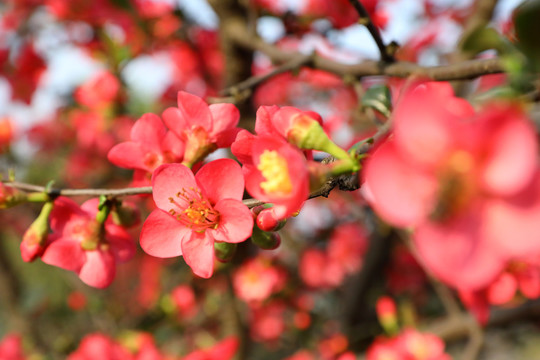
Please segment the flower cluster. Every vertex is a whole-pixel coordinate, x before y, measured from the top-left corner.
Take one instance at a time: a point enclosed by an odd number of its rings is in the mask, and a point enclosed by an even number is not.
[[[540,213],[540,186],[537,157],[538,147],[534,128],[518,105],[501,103],[488,105],[476,112],[467,101],[455,97],[448,83],[425,83],[405,92],[394,111],[394,134],[377,148],[367,163],[364,174],[366,194],[370,202],[383,219],[396,226],[413,228],[414,247],[423,264],[441,280],[459,289],[468,290],[480,289],[493,282],[508,263],[518,258],[538,254],[540,247],[537,237]]]

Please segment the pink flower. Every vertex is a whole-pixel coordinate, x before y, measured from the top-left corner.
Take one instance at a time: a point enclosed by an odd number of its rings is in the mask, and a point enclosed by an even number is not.
[[[74,93],[75,100],[81,104],[93,109],[97,108],[101,108],[110,104],[114,101],[118,94],[120,89],[120,82],[113,74],[108,71],[103,71],[93,77],[77,89]]]
[[[535,299],[540,297],[540,265],[538,257],[531,259],[522,259],[510,262],[506,269],[492,282],[489,285],[482,289],[470,291],[464,290],[459,291],[460,298],[468,309],[473,313],[478,321],[482,324],[486,324],[489,318],[489,309],[490,305],[502,305],[510,303],[519,303],[520,299]],[[524,296],[515,298],[518,291]]]
[[[246,188],[250,195],[260,200],[274,204],[273,210],[279,220],[290,216],[299,210],[309,194],[309,177],[307,161],[301,151],[276,136],[255,136],[246,131],[241,131],[231,148],[233,153],[243,164],[243,169],[246,180]]]
[[[533,126],[520,109],[512,105],[493,104],[476,114],[468,102],[453,96],[451,85],[444,83],[426,83],[403,95],[394,112],[394,136],[377,148],[365,167],[366,192],[372,205],[383,219],[396,226],[415,228],[413,241],[421,261],[440,279],[460,289],[480,288],[492,282],[511,258],[540,250],[537,235],[540,229],[540,185],[537,160],[538,147]]]
[[[122,228],[108,221],[104,224],[103,231],[95,218],[97,213],[98,199],[90,199],[80,207],[70,199],[62,197],[55,200],[55,205],[50,216],[50,224],[52,232],[49,238],[49,242],[42,256],[44,262],[64,269],[76,272],[83,282],[93,287],[104,288],[111,284],[116,274],[116,263],[128,261],[135,254],[135,247],[131,236]]]
[[[200,98],[185,92],[181,91],[178,94],[178,108],[167,108],[163,114],[163,119],[168,128],[187,144],[186,145],[183,163],[190,167],[197,162],[201,161],[209,154],[218,148],[229,147],[234,140],[239,130],[236,126],[238,123],[240,116],[238,109],[232,104],[225,103],[208,105]]]
[[[182,256],[196,275],[207,279],[212,275],[214,266],[214,241],[240,243],[252,235],[253,219],[250,211],[241,201],[244,190],[244,181],[240,166],[232,159],[219,159],[206,164],[194,175],[190,169],[181,164],[166,164],[156,169],[152,178],[153,198],[158,208],[152,212],[143,225],[140,242],[144,251],[153,256],[164,258]]]
[[[0,359],[7,360],[25,360],[26,358],[23,351],[22,344],[22,340],[20,336],[15,334],[11,334],[5,336],[0,342]]]
[[[135,358],[123,347],[105,335],[98,333],[90,334],[84,337],[76,351],[70,354],[67,359],[70,360],[88,360],[95,359],[120,360],[131,360]]]
[[[421,333],[414,329],[406,329],[396,337],[389,338],[381,337],[377,337],[374,343],[368,349],[366,355],[366,360],[402,359],[413,360],[451,360],[450,356],[444,352],[444,342],[436,336],[428,333]]]
[[[273,294],[278,292],[284,288],[287,277],[286,272],[281,268],[273,265],[269,259],[260,256],[247,261],[238,268],[233,275],[233,285],[237,296],[246,302],[255,304],[260,303],[271,296]]]
[[[233,358],[236,354],[238,350],[239,346],[239,340],[235,337],[231,336],[231,337],[226,338],[208,349],[201,350],[197,350],[183,357],[183,360],[229,360]]]
[[[142,116],[133,126],[131,130],[131,141],[124,142],[116,145],[108,152],[108,159],[117,166],[139,170],[149,173],[152,173],[156,168],[165,163],[180,162],[184,152],[184,143],[165,127],[161,119],[156,115],[148,113]]]

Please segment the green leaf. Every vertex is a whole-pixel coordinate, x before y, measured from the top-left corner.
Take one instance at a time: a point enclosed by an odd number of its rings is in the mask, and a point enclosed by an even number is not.
[[[367,90],[362,98],[362,107],[371,108],[379,112],[388,118],[391,114],[392,105],[391,100],[391,94],[389,88],[385,85],[374,85]]]
[[[497,50],[501,54],[505,54],[511,51],[511,45],[505,38],[494,29],[490,27],[481,27],[471,32],[462,42],[461,46],[464,51],[474,54],[477,54],[484,51],[492,49]]]
[[[514,20],[515,31],[518,41],[518,46],[529,59],[531,63],[531,67],[536,71],[540,70],[540,42],[538,39],[538,34],[540,34],[540,0],[530,0],[525,2],[516,9]]]

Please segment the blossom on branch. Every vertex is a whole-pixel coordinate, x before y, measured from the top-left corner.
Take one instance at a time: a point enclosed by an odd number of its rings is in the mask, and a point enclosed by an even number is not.
[[[163,114],[163,119],[168,128],[180,138],[185,144],[185,150],[183,162],[186,166],[191,167],[196,163],[203,160],[206,156],[219,148],[229,147],[234,140],[239,130],[236,126],[238,123],[240,116],[238,109],[232,104],[224,103],[208,105],[200,98],[186,92],[180,91],[178,94],[178,108],[167,108]]]
[[[278,219],[283,219],[290,216],[299,210],[309,194],[309,177],[307,161],[301,151],[280,138],[273,136],[255,136],[246,131],[241,131],[231,147],[232,152],[243,164],[243,169],[246,181],[246,188],[250,195],[260,200],[274,204],[273,210]]]
[[[492,283],[510,259],[540,251],[540,243],[537,238],[540,227],[540,182],[537,157],[538,146],[533,126],[518,106],[510,104],[493,104],[476,113],[468,102],[453,96],[451,85],[444,83],[425,83],[404,94],[394,111],[394,135],[378,147],[366,164],[364,176],[370,202],[382,218],[395,226],[412,227],[415,248],[422,262],[441,280],[459,289],[477,289]]]
[[[143,225],[140,238],[141,248],[150,255],[163,258],[182,256],[196,275],[205,278],[212,277],[214,266],[214,242],[240,243],[251,236],[253,225],[253,217],[250,210],[241,202],[244,190],[244,180],[240,166],[232,159],[219,159],[206,164],[195,174],[187,167],[181,164],[166,164],[156,169],[152,178],[153,198],[158,208],[151,213]]]
[[[116,263],[126,261],[132,258],[135,252],[135,245],[130,235],[121,227],[107,221],[103,224],[99,224],[95,217],[98,211],[98,199],[88,200],[79,207],[73,200],[60,196],[55,202],[54,208],[50,215],[50,225],[52,233],[49,237],[49,242],[42,256],[43,262],[68,270],[76,272],[81,280],[88,285],[99,288],[104,288],[110,285],[114,279],[116,272]]]
[[[131,130],[131,141],[124,142],[116,145],[108,152],[108,159],[114,164],[121,167],[134,169],[151,174],[156,168],[165,163],[169,163],[181,161],[183,156],[185,145],[175,134],[167,130],[160,118],[156,115],[149,113],[142,116],[133,126]]]

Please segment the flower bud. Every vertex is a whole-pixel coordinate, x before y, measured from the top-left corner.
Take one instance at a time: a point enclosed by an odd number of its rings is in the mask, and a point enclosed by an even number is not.
[[[318,120],[310,113],[301,112],[297,109],[289,107],[284,107],[275,115],[275,121],[280,129],[281,127],[285,136],[289,142],[302,149],[310,149],[323,151],[328,153],[339,159],[350,159],[349,154],[334,143],[325,132]]]
[[[47,238],[49,231],[49,216],[53,208],[53,202],[46,202],[44,205],[39,215],[36,219],[30,226],[23,236],[23,239],[20,245],[21,255],[25,262],[30,262],[42,255],[47,243]]]
[[[274,211],[271,209],[265,209],[260,211],[256,219],[256,223],[259,228],[260,229],[266,232],[272,232],[280,230],[286,223],[286,219],[279,220],[275,215]]]
[[[376,312],[380,323],[383,328],[387,333],[391,335],[395,334],[399,332],[399,328],[397,318],[397,311],[395,302],[391,298],[387,296],[383,296],[378,299],[376,305]]]
[[[217,259],[222,262],[229,262],[233,257],[235,253],[237,248],[237,244],[233,243],[221,242],[217,242],[217,240],[214,244],[214,252]]]
[[[140,211],[134,203],[128,202],[122,202],[124,203],[114,206],[114,207],[111,213],[111,218],[114,224],[127,228],[135,226],[139,224],[141,220]]]
[[[10,208],[19,204],[27,200],[27,194],[14,188],[5,185],[0,182],[0,209]]]
[[[272,250],[278,248],[281,242],[281,236],[276,232],[267,232],[260,230],[258,227],[254,227],[251,239],[254,244],[260,248],[266,250]]]

